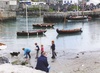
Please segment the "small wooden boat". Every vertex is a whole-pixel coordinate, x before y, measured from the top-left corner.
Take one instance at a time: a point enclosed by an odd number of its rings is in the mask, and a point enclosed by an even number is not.
[[[28,36],[38,35],[42,35],[47,31],[45,30],[35,30],[37,31],[33,31],[27,32],[25,31],[17,32],[17,36],[27,36],[30,35]]]
[[[52,23],[43,23],[41,24],[33,24],[33,27],[42,28],[53,28],[54,24]]]
[[[56,29],[56,30],[58,34],[72,34],[82,32],[82,29],[80,28],[76,29],[66,30],[62,30]]]
[[[70,16],[65,18],[68,20],[81,20],[88,19],[88,17],[86,16]]]
[[[7,45],[3,43],[0,43],[0,50],[6,49],[7,47]]]

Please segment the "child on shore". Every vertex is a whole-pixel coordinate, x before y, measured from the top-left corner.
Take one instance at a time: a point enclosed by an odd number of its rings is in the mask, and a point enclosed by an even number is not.
[[[37,59],[38,57],[40,48],[39,47],[37,43],[35,43],[35,44],[36,56],[35,58]]]
[[[44,48],[42,44],[41,47],[41,55],[44,51]]]
[[[55,55],[56,57],[57,55],[55,51],[55,44],[53,39],[51,42],[52,43],[51,47],[52,53],[52,57],[50,58],[55,59]]]

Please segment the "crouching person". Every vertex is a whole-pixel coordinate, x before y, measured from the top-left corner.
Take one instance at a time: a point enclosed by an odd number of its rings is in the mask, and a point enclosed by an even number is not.
[[[25,57],[27,60],[29,56],[29,59],[31,59],[31,55],[30,54],[31,50],[27,48],[22,48],[22,49],[24,52]]]
[[[47,56],[46,52],[42,52],[41,56],[39,58],[38,56],[37,63],[35,69],[45,71],[47,73],[49,73],[50,65],[49,65],[47,60]]]

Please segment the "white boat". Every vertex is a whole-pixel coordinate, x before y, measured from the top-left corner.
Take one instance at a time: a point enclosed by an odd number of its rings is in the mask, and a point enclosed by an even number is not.
[[[6,49],[7,47],[7,45],[6,44],[0,43],[0,50]]]
[[[77,14],[80,12],[79,11],[79,8],[77,3],[77,13],[76,15],[71,15],[65,18],[68,20],[84,20],[89,19],[87,18],[89,17],[84,15],[84,11],[82,9],[82,15]],[[79,4],[79,1],[78,2]]]

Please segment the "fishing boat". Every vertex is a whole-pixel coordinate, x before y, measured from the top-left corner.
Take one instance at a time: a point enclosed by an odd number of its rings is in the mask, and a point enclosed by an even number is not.
[[[27,10],[27,3],[26,5],[26,31],[19,31],[17,32],[17,36],[29,36],[38,35],[42,35],[47,31],[42,29],[41,31],[41,29],[37,30],[29,31],[28,28],[28,23]]]
[[[68,21],[69,20],[83,20],[89,18],[86,16],[81,16],[77,15],[79,16],[72,16],[66,17]]]
[[[79,15],[79,7],[77,3],[77,11],[75,15],[71,15],[65,18],[68,20],[82,20],[89,19],[87,18],[89,17],[84,15],[84,11],[83,10],[85,9],[82,9],[82,13],[81,11],[82,15]],[[82,2],[84,3],[83,0]],[[79,1],[78,2],[79,4]],[[83,7],[84,7],[84,6],[83,5]]]
[[[38,23],[36,23],[32,25],[34,29],[35,28],[53,28],[54,24],[52,23],[45,23],[40,21],[42,16],[41,13],[41,3],[39,6],[39,15],[40,19],[38,19]]]
[[[40,24],[33,24],[33,27],[40,28],[53,28],[54,24],[52,23],[42,23]]]
[[[38,35],[42,35],[47,31],[45,30],[38,30],[34,31],[26,32],[27,31],[17,32],[18,37],[19,36],[26,36],[30,35],[28,36]]]
[[[3,43],[0,43],[0,50],[6,49],[7,47],[7,45]]]
[[[70,34],[81,33],[82,32],[82,28],[78,28],[76,29],[65,30],[61,29],[63,30],[56,29],[57,33],[60,34]]]

